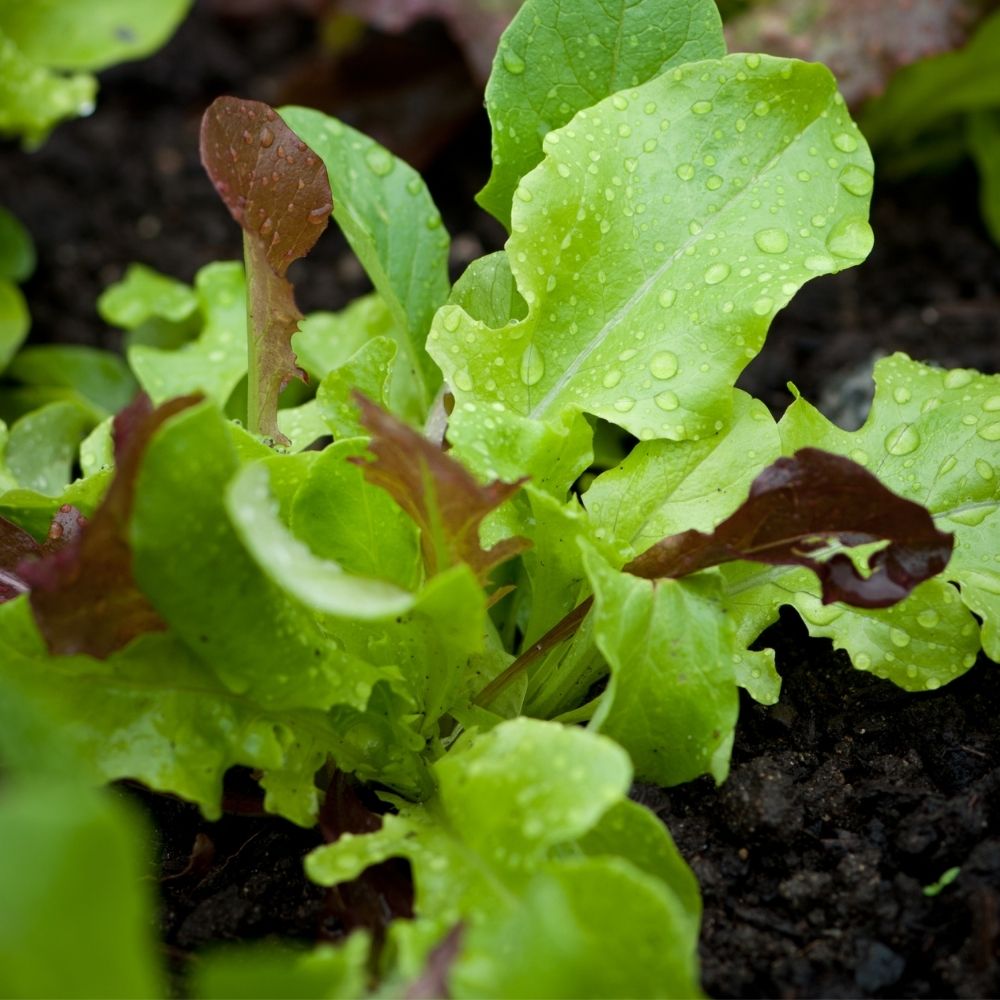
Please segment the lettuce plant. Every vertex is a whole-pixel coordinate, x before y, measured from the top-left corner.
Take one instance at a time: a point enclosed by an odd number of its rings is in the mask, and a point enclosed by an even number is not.
[[[373,970],[385,989],[471,996],[687,996],[697,993],[698,889],[664,826],[626,796],[634,776],[668,785],[728,771],[741,687],[766,704],[779,697],[773,653],[751,647],[785,604],[796,608],[811,631],[845,648],[854,664],[912,690],[934,689],[972,666],[980,649],[996,659],[1000,557],[990,525],[997,505],[1000,377],[932,368],[897,355],[879,363],[873,412],[859,432],[842,432],[799,397],[779,421],[733,382],[762,346],[771,318],[809,278],[857,264],[870,250],[871,155],[823,66],[726,51],[711,0],[644,0],[613,12],[598,1],[528,0],[502,39],[486,96],[493,129],[493,173],[479,200],[511,230],[505,249],[475,262],[452,288],[446,278],[448,239],[422,178],[371,139],[316,111],[221,98],[206,113],[201,151],[211,179],[245,233],[246,265],[212,264],[188,287],[137,266],[101,300],[102,314],[128,330],[127,359],[143,394],[115,416],[96,420],[80,451],[84,477],[18,478],[0,498],[0,683],[66,738],[77,762],[96,780],[133,779],[196,802],[210,819],[220,815],[224,772],[239,764],[258,774],[267,810],[304,826],[321,820],[331,842],[308,857],[307,873],[323,886],[351,881],[387,858],[407,858],[413,874],[413,912],[348,943],[348,951],[272,959],[301,989],[355,992]],[[286,269],[314,243],[330,214],[370,275],[375,291],[340,314],[299,317]],[[352,828],[328,814],[334,770],[377,789],[385,814]],[[241,961],[223,958],[203,980],[204,990],[233,993]]]

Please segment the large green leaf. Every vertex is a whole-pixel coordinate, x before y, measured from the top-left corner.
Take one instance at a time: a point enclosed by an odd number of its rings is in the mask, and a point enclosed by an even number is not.
[[[272,582],[248,552],[230,523],[225,504],[227,486],[238,471],[239,460],[219,411],[204,403],[171,420],[151,442],[138,479],[131,532],[136,580],[162,616],[234,693],[246,695],[271,708],[323,708],[342,703],[364,710],[374,683],[382,676],[374,667],[344,653],[322,629],[311,612]],[[183,531],[173,528],[183,521]]]
[[[229,767],[240,765],[262,771],[266,808],[307,827],[314,822],[320,798],[312,778],[331,756],[346,770],[360,769],[368,776],[386,759],[373,760],[372,734],[378,732],[378,718],[368,722],[357,710],[339,709],[332,715],[309,707],[275,708],[222,682],[214,669],[171,634],[148,634],[103,662],[87,656],[49,656],[24,603],[19,601],[0,606],[0,626],[3,680],[44,714],[52,728],[65,734],[65,742],[80,766],[102,781],[129,778],[195,802],[209,819],[220,817],[223,779]],[[401,758],[408,752],[401,745],[396,751]]]
[[[140,844],[149,836],[144,824],[123,803],[70,782],[33,781],[6,781],[0,794],[0,894],[5,902],[0,913],[0,995],[7,997],[91,997],[122,998],[163,995],[164,988],[154,946],[152,892],[147,880],[147,860]]]
[[[330,885],[355,877],[369,866],[392,856],[409,858],[417,887],[416,914],[427,944],[462,920],[468,936],[451,974],[451,989],[457,996],[687,996],[696,995],[696,917],[692,921],[690,887],[668,862],[652,863],[651,855],[672,851],[668,836],[659,847],[650,847],[645,828],[633,864],[628,860],[632,843],[623,835],[614,844],[618,857],[604,857],[604,843],[588,839],[607,813],[619,810],[630,782],[628,757],[611,741],[581,730],[524,718],[504,723],[451,752],[434,766],[439,794],[424,807],[400,803],[400,814],[386,816],[379,832],[344,838],[309,855],[306,869],[319,883]]]
[[[512,197],[519,180],[541,161],[545,134],[566,124],[578,110],[592,106],[612,94],[644,82],[676,64],[724,56],[726,51],[719,14],[713,0],[640,0],[630,3],[607,4],[606,0],[577,0],[572,5],[553,0],[527,0],[501,38],[486,91],[486,102],[493,129],[493,172],[477,201],[510,229]]]
[[[116,63],[145,56],[163,45],[186,14],[193,0],[102,0],[95,2],[80,0],[6,0],[0,9],[0,31],[8,34],[30,59],[45,65],[67,70],[100,70]]]
[[[735,57],[686,65],[579,113],[570,124],[546,137],[544,160],[518,187],[507,256],[529,314],[496,329],[475,320],[456,304],[439,309],[427,344],[456,395],[450,437],[475,465],[475,443],[493,440],[490,423],[506,412],[529,422],[561,423],[571,411],[586,410],[643,438],[694,439],[720,431],[731,412],[731,386],[744,365],[759,349],[772,316],[809,278],[857,263],[870,250],[872,235],[866,219],[872,182],[870,155],[824,67],[756,56]]]
[[[280,108],[281,118],[322,158],[327,167],[333,199],[333,215],[391,313],[400,351],[411,379],[410,390],[403,416],[422,421],[437,389],[441,376],[425,352],[424,344],[434,311],[446,300],[449,288],[447,269],[449,238],[441,223],[441,218],[420,175],[369,137],[320,112],[304,108]]]
[[[594,636],[611,669],[611,678],[591,724],[628,749],[639,776],[668,786],[708,773],[720,783],[727,775],[738,710],[738,697],[733,669],[734,631],[721,602],[718,575],[705,573],[687,580],[645,580],[615,570],[591,551],[585,561],[594,591]]]

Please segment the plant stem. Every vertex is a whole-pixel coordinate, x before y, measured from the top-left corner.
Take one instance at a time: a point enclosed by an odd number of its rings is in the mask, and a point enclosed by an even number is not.
[[[593,597],[588,597],[520,655],[509,667],[495,678],[476,696],[473,703],[482,706],[489,704],[512,682],[546,653],[573,635],[585,618],[593,603]]]

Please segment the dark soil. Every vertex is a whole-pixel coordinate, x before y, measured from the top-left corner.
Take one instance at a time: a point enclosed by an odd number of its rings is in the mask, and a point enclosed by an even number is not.
[[[665,792],[643,786],[635,795],[663,815],[702,883],[706,906],[702,950],[705,990],[718,996],[980,996],[1000,993],[1000,668],[985,661],[944,690],[915,696],[857,671],[829,643],[809,640],[796,618],[788,615],[763,638],[776,649],[785,684],[781,704],[770,709],[744,701],[730,780],[719,790],[706,781]],[[36,340],[117,346],[119,334],[103,327],[93,308],[97,294],[135,260],[187,280],[207,261],[239,256],[240,237],[197,163],[197,126],[202,109],[220,92],[278,102],[304,94],[364,127],[428,169],[429,182],[455,240],[454,267],[500,244],[502,233],[471,201],[488,169],[488,129],[459,56],[439,27],[425,26],[403,42],[371,38],[341,65],[316,55],[315,24],[289,12],[241,22],[222,18],[203,2],[167,48],[153,59],[106,73],[95,116],[61,126],[41,151],[29,157],[10,145],[0,148],[0,198],[30,227],[39,247],[39,268],[27,286]],[[857,423],[864,411],[871,362],[879,355],[903,349],[915,358],[996,371],[1000,360],[1000,256],[978,221],[971,173],[876,189],[876,250],[865,266],[810,284],[777,320],[764,353],[749,369],[742,383],[780,411],[787,402],[786,379],[845,422]],[[255,807],[237,774],[226,801],[237,811],[208,825],[187,805],[143,793],[161,841],[164,940],[179,972],[205,944],[267,937],[334,938],[349,925],[343,902],[304,881],[299,860],[322,836],[277,820],[245,815]],[[299,300],[305,309],[339,308],[367,285],[341,239],[330,231],[299,271]],[[955,866],[959,877],[933,898],[922,890]],[[388,66],[418,76],[401,88],[382,79]],[[393,93],[406,93],[403,115],[392,118]]]

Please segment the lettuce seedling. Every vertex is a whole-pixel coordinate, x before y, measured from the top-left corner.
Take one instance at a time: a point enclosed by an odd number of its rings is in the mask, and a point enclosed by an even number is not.
[[[295,363],[290,341],[302,317],[295,303],[292,287],[286,276],[289,265],[309,252],[327,225],[333,201],[323,163],[269,107],[260,103],[219,97],[204,114],[201,133],[201,158],[218,192],[243,231],[248,290],[248,428],[287,445],[288,439],[277,429],[278,394],[292,377],[306,378]]]
[[[202,270],[193,289],[135,270],[102,304],[130,333],[129,361],[152,398],[120,418],[114,466],[44,496],[24,487],[1,496],[0,679],[65,727],[79,760],[100,780],[128,777],[192,800],[218,817],[224,771],[239,764],[258,773],[268,810],[303,825],[315,824],[331,768],[379,788],[389,813],[346,830],[306,862],[315,881],[334,886],[391,857],[409,860],[414,882],[412,919],[394,919],[372,963],[388,988],[443,981],[454,995],[691,995],[697,992],[698,890],[663,825],[625,797],[634,776],[666,784],[728,773],[741,688],[770,703],[781,685],[770,651],[750,648],[786,603],[868,669],[910,689],[932,689],[969,668],[980,648],[997,657],[996,457],[1000,377],[934,369],[897,356],[878,363],[876,400],[865,427],[847,434],[797,398],[780,422],[733,382],[762,346],[772,316],[809,279],[857,264],[870,250],[871,156],[824,67],[753,55],[727,56],[713,3],[645,0],[612,10],[601,0],[528,0],[502,39],[488,92],[495,162],[482,202],[511,230],[505,249],[473,263],[452,289],[446,279],[448,238],[422,179],[386,149],[320,112],[221,98],[207,112],[202,153],[211,178],[246,233],[247,275],[228,263]],[[299,319],[284,270],[314,242],[330,214],[370,275],[375,292],[338,315]],[[85,496],[90,523],[58,553],[38,553],[54,510]],[[372,929],[330,973],[331,982],[355,982]],[[282,383],[302,368],[317,382],[315,398],[278,398]],[[246,371],[249,429],[239,384]],[[202,401],[169,399],[201,388]]]

